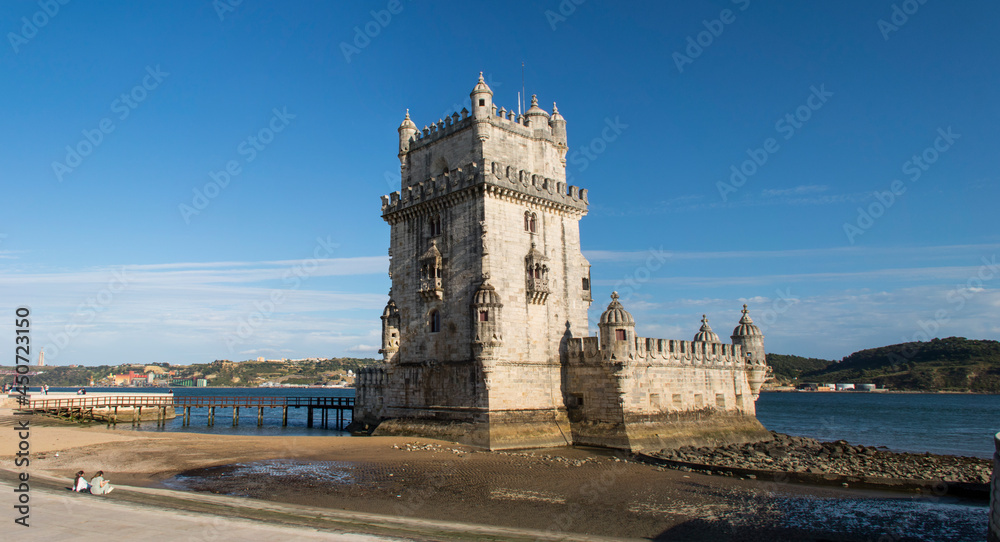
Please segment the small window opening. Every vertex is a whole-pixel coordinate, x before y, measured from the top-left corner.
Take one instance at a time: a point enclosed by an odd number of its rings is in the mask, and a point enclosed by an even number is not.
[[[616,329],[615,332],[616,340],[622,341],[626,340],[626,331],[623,329]]]
[[[489,321],[489,317],[488,310],[481,310],[483,311],[479,311],[479,321],[482,322],[487,322]]]
[[[437,311],[432,311],[430,321],[431,332],[435,333],[440,331],[440,313]]]
[[[479,106],[485,106],[485,100],[483,99],[479,99]]]
[[[582,280],[582,286],[583,290],[590,290],[590,282],[589,278],[584,277]]]

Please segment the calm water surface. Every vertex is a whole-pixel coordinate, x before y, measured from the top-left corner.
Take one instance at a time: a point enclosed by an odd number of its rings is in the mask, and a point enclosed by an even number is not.
[[[757,402],[757,418],[770,430],[793,435],[810,437],[825,441],[845,440],[851,443],[887,447],[895,451],[971,456],[990,458],[994,452],[993,435],[1000,430],[1000,395],[934,394],[838,393],[770,392],[761,394]]]
[[[896,451],[922,452],[990,458],[994,452],[993,435],[1000,430],[1000,395],[846,393],[810,393],[772,392],[761,394],[756,404],[758,418],[769,430],[826,441],[845,440],[853,444],[884,446]],[[269,435],[347,435],[335,429],[306,428],[306,409],[289,409],[289,427],[281,428],[281,409],[265,409],[264,426],[258,428],[254,409],[242,409],[239,427],[233,427],[231,409],[216,409],[215,427],[207,427],[207,409],[192,409],[191,425],[183,428],[180,417],[170,421],[161,429],[148,422],[134,428],[143,431],[179,431],[230,434]],[[348,397],[355,395],[353,389],[326,388],[173,388],[177,396],[243,396]],[[165,392],[166,388],[87,388],[92,391]],[[131,424],[118,424],[118,429],[132,429]],[[59,388],[59,391],[74,391],[76,388]]]

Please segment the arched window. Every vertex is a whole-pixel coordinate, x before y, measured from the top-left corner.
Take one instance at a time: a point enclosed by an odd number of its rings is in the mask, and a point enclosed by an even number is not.
[[[429,232],[431,237],[437,236],[441,234],[441,219],[439,215],[435,215],[429,219]]]
[[[525,231],[532,233],[536,233],[536,222],[537,218],[537,214],[526,210],[524,217],[524,227]]]
[[[431,312],[430,319],[430,331],[433,333],[439,332],[441,327],[440,316],[440,312],[436,310]]]

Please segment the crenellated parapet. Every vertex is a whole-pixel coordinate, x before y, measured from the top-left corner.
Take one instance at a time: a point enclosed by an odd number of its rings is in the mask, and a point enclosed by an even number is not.
[[[473,195],[482,190],[497,197],[520,200],[524,202],[579,216],[586,215],[589,203],[587,190],[507,164],[490,161],[482,168],[476,163],[469,163],[407,186],[402,190],[381,196],[383,218],[390,223],[412,214],[420,214],[453,203],[447,196]]]
[[[681,366],[679,365],[714,367],[730,369],[747,367],[742,346],[710,342],[662,339],[639,337],[635,337],[631,357],[625,360],[611,360],[601,351],[599,337],[567,338],[567,353],[569,362],[584,365],[594,365],[616,361],[625,361],[638,364]]]
[[[418,129],[409,139],[408,151],[413,151],[417,150],[472,126],[472,120],[467,110],[463,108],[461,115],[456,112],[428,125],[424,125],[422,129]]]

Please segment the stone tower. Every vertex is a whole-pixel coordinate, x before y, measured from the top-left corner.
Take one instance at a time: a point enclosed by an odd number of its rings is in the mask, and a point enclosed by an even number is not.
[[[578,222],[588,211],[587,191],[566,184],[567,125],[553,103],[552,115],[540,108],[535,96],[523,117],[494,104],[492,91],[480,76],[470,95],[472,111],[464,110],[419,128],[407,112],[399,128],[400,191],[382,197],[382,216],[390,226],[390,295],[382,315],[382,362],[357,374],[354,430],[435,437],[493,449],[541,447],[575,444],[639,450],[752,441],[770,437],[755,417],[755,400],[767,375],[763,337],[745,310],[729,344],[722,343],[703,315],[701,330],[689,341],[639,337],[633,317],[615,294],[600,317],[597,336],[589,336],[587,311],[592,301],[589,262],[582,256]]]
[[[578,223],[588,210],[587,192],[565,184],[566,122],[554,107],[552,115],[540,108],[535,96],[523,117],[493,104],[493,92],[480,76],[470,95],[472,112],[465,110],[418,129],[408,112],[399,128],[400,190],[382,198],[383,217],[390,226],[390,259],[391,295],[382,317],[384,366],[376,378],[386,382],[377,417],[384,419],[378,433],[419,433],[496,448],[571,444],[570,432],[561,387],[561,352],[570,336],[588,336],[587,310],[590,304],[590,264],[581,254]]]

